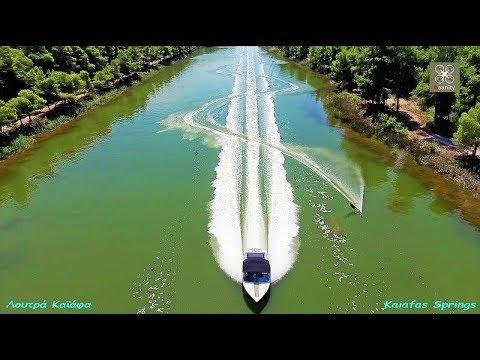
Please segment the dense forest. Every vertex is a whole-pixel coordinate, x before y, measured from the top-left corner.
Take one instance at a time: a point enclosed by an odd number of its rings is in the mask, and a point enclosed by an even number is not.
[[[379,110],[374,118],[376,122],[385,123],[397,132],[407,131],[394,118],[385,115],[381,110],[389,96],[393,96],[397,101],[397,112],[400,98],[408,99],[414,96],[424,110],[431,109],[433,113],[431,121],[427,124],[432,131],[452,138],[456,144],[472,148],[472,155],[475,156],[480,140],[480,47],[456,46],[369,46],[362,47],[335,46],[279,46],[283,55],[306,63],[313,69],[330,75],[337,83],[339,88],[358,93],[372,104],[377,106]],[[429,62],[456,62],[460,64],[461,87],[459,93],[437,93],[429,91]]]
[[[196,47],[186,46],[20,46],[16,47],[0,46],[0,127],[13,121],[34,110],[56,101],[69,102],[74,102],[79,94],[93,90],[100,90],[112,87],[115,82],[122,78],[146,69],[151,61],[162,58],[179,58],[189,53]]]

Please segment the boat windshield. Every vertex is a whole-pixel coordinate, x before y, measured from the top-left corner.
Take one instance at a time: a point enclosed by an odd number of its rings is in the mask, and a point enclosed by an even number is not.
[[[243,281],[245,282],[258,283],[269,283],[270,281],[270,275],[267,273],[253,272],[245,272],[244,275]]]

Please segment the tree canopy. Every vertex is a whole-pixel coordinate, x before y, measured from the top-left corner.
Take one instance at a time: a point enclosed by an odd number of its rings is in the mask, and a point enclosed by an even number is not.
[[[0,100],[0,129],[5,125],[15,120],[16,118],[16,110],[9,106],[1,103],[4,102]]]
[[[68,102],[74,101],[77,94],[97,88],[102,88],[109,85],[111,81],[141,70],[145,68],[145,63],[166,56],[181,56],[190,52],[196,47],[188,46],[20,46],[16,47],[0,46],[0,77],[1,123],[12,121],[22,114],[56,101],[62,100]]]
[[[472,108],[467,112],[462,113],[459,120],[459,124],[457,132],[453,135],[453,140],[456,144],[466,146],[473,146],[472,156],[475,157],[478,146],[480,143],[480,102],[473,108]]]
[[[397,103],[397,111],[400,98],[408,99],[412,96],[417,97],[421,106],[433,109],[433,129],[438,132],[451,137],[459,128],[461,115],[477,105],[480,99],[480,46],[365,46],[361,47],[353,46],[310,46],[307,51],[305,47],[293,46],[279,46],[285,56],[300,60],[305,60],[313,69],[328,72],[337,83],[339,88],[351,91],[356,88],[361,94],[363,98],[373,103],[383,104],[389,95],[393,95]],[[430,74],[429,66],[430,62],[445,62],[448,61],[460,63],[461,78],[461,85],[458,93],[448,93],[430,92],[429,83]]]

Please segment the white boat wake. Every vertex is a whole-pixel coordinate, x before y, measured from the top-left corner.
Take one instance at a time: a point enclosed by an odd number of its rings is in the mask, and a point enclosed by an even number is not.
[[[206,145],[220,147],[219,161],[215,170],[216,178],[212,183],[214,194],[210,207],[211,214],[208,230],[210,234],[216,260],[225,273],[237,282],[242,282],[242,268],[243,252],[248,249],[257,248],[268,252],[271,269],[272,282],[278,281],[289,271],[295,262],[298,245],[298,226],[297,209],[284,165],[286,155],[306,166],[327,182],[358,208],[362,211],[363,181],[359,168],[322,148],[311,148],[282,143],[275,116],[274,97],[281,94],[301,91],[298,85],[267,75],[257,47],[243,47],[236,50],[238,62],[232,72],[217,70],[219,74],[229,74],[235,78],[231,94],[207,102],[191,112],[172,114],[161,123],[166,127],[158,132],[180,128],[189,139],[201,136]],[[211,115],[221,107],[229,105],[224,127]],[[269,80],[284,85],[276,88],[271,87]]]

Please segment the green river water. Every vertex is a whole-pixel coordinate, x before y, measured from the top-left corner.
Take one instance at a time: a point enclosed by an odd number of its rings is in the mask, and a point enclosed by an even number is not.
[[[37,136],[34,146],[0,163],[0,313],[253,313],[409,313],[480,313],[479,306],[468,310],[450,308],[442,311],[433,307],[435,301],[477,303],[480,299],[480,199],[427,168],[418,165],[402,152],[364,138],[328,119],[321,100],[330,87],[325,77],[273,58],[260,48],[229,47],[203,50],[192,57],[167,66],[106,104],[96,108],[53,131]],[[268,300],[256,306],[247,299],[236,279],[242,249],[260,243],[269,247],[274,281]],[[384,309],[384,301],[429,302],[427,309]],[[51,309],[51,301],[91,302],[91,309]],[[47,309],[18,309],[6,306],[11,302],[46,302]],[[324,173],[324,178],[294,157],[306,153]],[[344,195],[357,203],[364,194],[363,217],[353,214]]]

